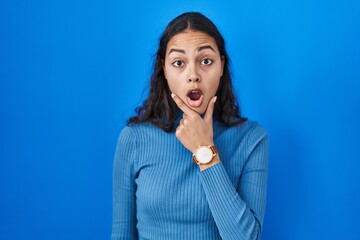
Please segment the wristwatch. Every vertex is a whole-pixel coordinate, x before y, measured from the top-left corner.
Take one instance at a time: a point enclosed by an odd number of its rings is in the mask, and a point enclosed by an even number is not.
[[[199,146],[195,152],[193,154],[193,159],[192,157],[193,162],[194,162],[199,165],[202,165],[210,163],[218,153],[218,152],[215,146],[211,145],[207,146]]]

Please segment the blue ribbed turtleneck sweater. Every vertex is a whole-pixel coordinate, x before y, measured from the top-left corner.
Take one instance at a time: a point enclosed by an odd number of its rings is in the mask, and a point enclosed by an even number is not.
[[[213,124],[214,134],[214,142],[219,152],[221,162],[201,172],[198,166],[192,162],[192,153],[185,148],[176,137],[174,132],[168,133],[150,124],[137,124],[125,127],[120,134],[114,160],[113,212],[112,240],[127,239],[152,239],[163,240],[192,239],[196,240],[231,239],[260,239],[265,209],[267,172],[268,164],[268,139],[265,130],[256,123],[249,120],[238,126],[234,127],[227,127],[214,120]]]

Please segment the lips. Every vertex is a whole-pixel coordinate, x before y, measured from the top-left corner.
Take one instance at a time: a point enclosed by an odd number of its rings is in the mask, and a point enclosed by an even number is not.
[[[203,96],[204,98],[202,91],[199,89],[192,89],[188,91],[187,96],[187,101],[189,105],[189,106],[194,107],[198,107],[202,104],[203,100]]]

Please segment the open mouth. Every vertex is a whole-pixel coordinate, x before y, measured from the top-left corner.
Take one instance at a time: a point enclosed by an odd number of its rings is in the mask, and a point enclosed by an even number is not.
[[[187,100],[188,104],[192,107],[198,107],[202,104],[203,100],[203,94],[201,90],[199,89],[193,89],[189,91],[188,90],[187,96]]]

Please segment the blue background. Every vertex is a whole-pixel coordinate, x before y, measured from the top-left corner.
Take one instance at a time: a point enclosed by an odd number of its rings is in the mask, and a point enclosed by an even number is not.
[[[201,11],[213,20],[225,37],[232,64],[235,88],[245,115],[260,122],[268,131],[270,138],[270,165],[268,183],[268,199],[262,239],[360,239],[360,155],[359,150],[360,120],[360,4],[357,0],[251,1],[120,1],[66,0],[62,1],[26,0],[6,0],[0,2],[0,199],[0,239],[110,239],[112,212],[112,163],[118,135],[126,120],[147,94],[145,89],[151,72],[152,56],[156,50],[158,38],[170,20],[184,11]]]

